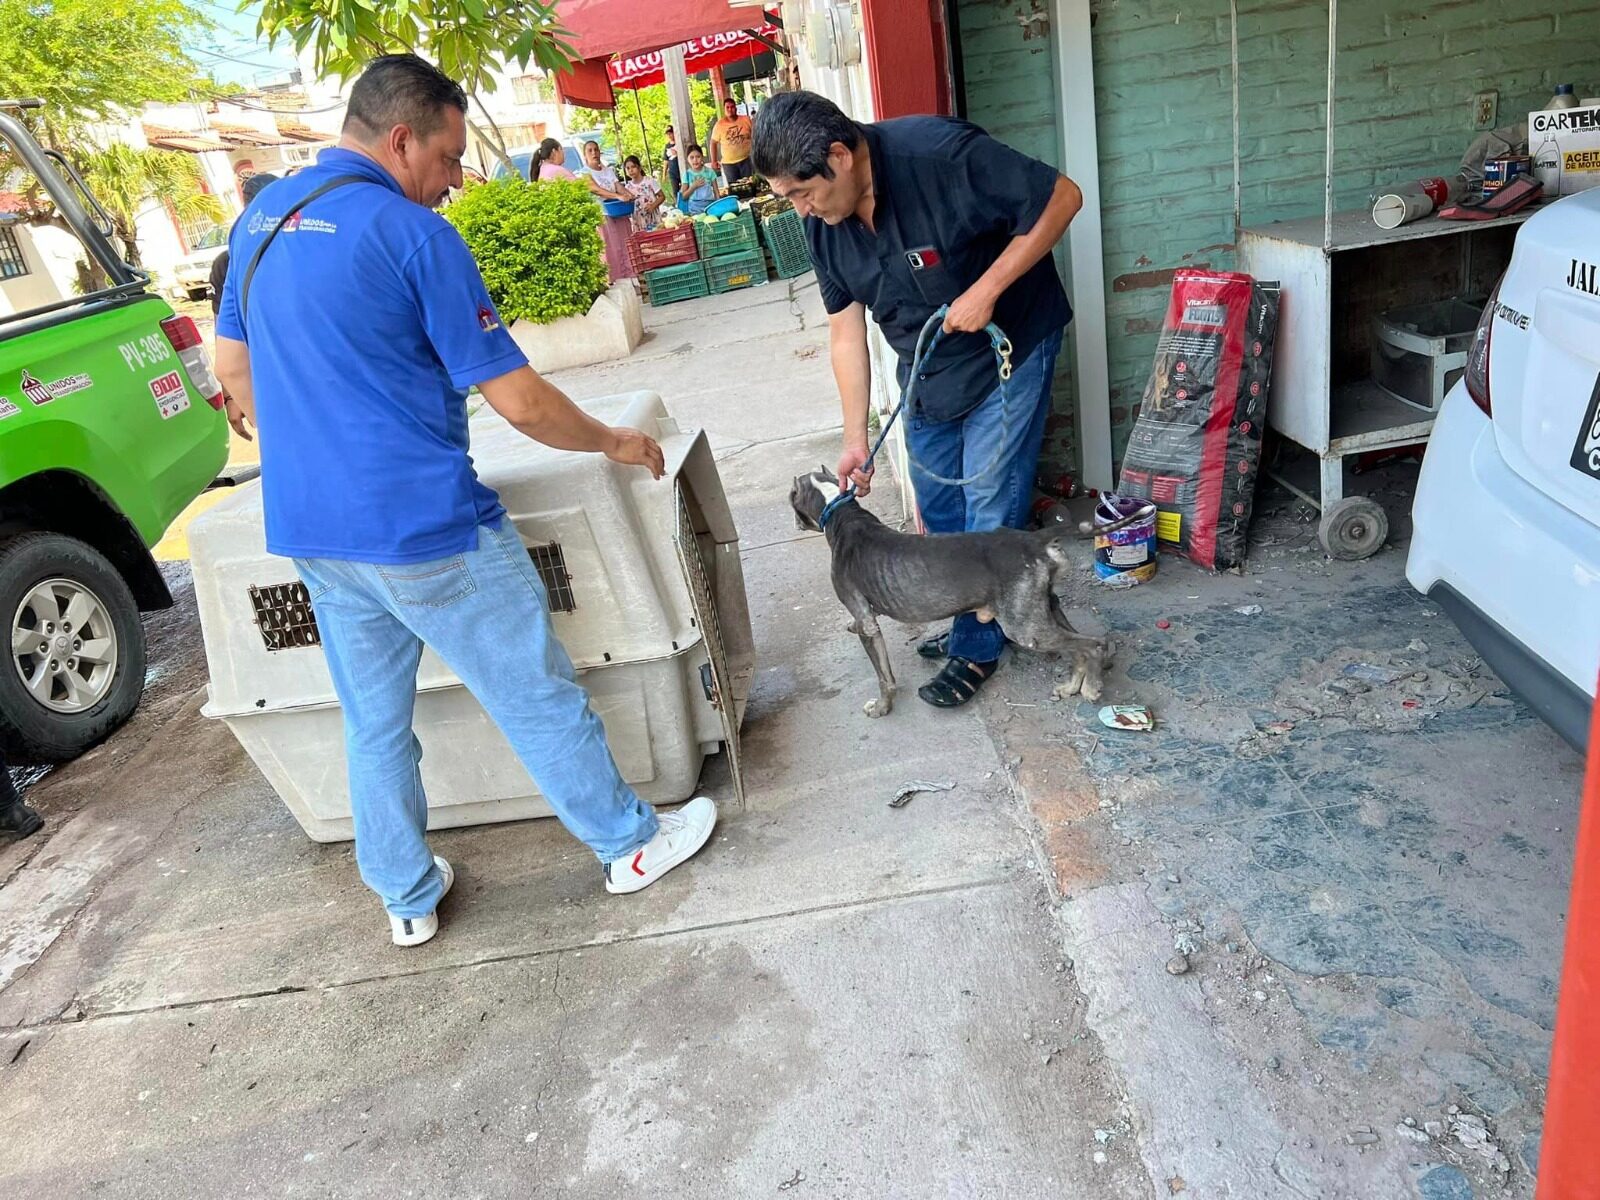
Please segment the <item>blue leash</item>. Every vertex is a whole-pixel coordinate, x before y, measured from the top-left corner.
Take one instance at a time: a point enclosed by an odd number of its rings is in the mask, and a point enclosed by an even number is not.
[[[975,475],[959,479],[950,479],[932,472],[912,455],[908,443],[907,454],[913,467],[932,481],[950,486],[965,486],[983,479],[999,467],[1005,453],[1011,414],[1008,382],[1012,374],[1011,343],[997,325],[991,322],[985,327],[995,355],[1000,386],[1002,411],[1002,436],[997,440],[994,455]],[[885,422],[861,469],[870,470],[879,451],[888,437],[896,421],[912,399],[922,368],[944,337],[943,322],[949,307],[944,304],[929,317],[919,334],[911,371],[905,391]],[[841,506],[856,499],[856,488],[853,482],[826,505],[819,517],[819,527],[824,531],[829,520]]]

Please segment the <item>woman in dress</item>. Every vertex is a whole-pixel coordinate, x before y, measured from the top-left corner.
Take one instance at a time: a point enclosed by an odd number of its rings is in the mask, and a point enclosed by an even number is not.
[[[637,155],[630,155],[624,162],[624,169],[627,177],[623,185],[634,199],[633,229],[642,232],[654,230],[658,222],[659,212],[665,200],[664,193],[656,180],[645,173]]]
[[[628,260],[628,235],[633,232],[633,217],[603,217],[600,222],[600,236],[606,245],[606,268],[611,274],[611,282],[634,277],[633,263]],[[597,200],[633,200],[633,194],[625,190],[617,178],[617,172],[600,161],[600,142],[584,142],[583,147],[583,166],[578,168],[578,174],[589,180],[589,190],[594,193]]]

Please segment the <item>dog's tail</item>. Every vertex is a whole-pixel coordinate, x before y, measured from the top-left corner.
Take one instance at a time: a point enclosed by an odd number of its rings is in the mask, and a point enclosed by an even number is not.
[[[1106,524],[1097,525],[1090,521],[1082,521],[1078,523],[1076,532],[1078,537],[1087,538],[1119,531],[1149,518],[1156,510],[1156,505],[1147,501],[1133,513]],[[1070,535],[1063,531],[1052,530],[1046,551],[1053,560],[1061,564],[1067,563],[1066,552],[1062,544]]]

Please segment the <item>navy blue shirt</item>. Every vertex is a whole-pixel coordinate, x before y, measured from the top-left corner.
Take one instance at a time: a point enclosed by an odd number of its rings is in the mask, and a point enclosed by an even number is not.
[[[855,301],[865,304],[898,354],[901,388],[908,380],[918,334],[935,309],[956,299],[989,269],[1015,236],[1028,232],[1044,212],[1058,179],[1058,171],[997,141],[973,124],[955,119],[918,116],[859,126],[870,151],[874,194],[874,233],[853,215],[834,227],[814,217],[805,222],[808,243],[826,311],[837,314]],[[955,419],[981,403],[998,385],[993,351],[985,333],[948,335],[930,359],[916,389],[916,406],[934,422]],[[1071,319],[1071,309],[1051,255],[1047,254],[999,297],[992,319],[1011,340],[1015,364]]]
[[[477,480],[468,452],[467,389],[527,364],[525,357],[503,327],[472,256],[456,230],[438,214],[409,200],[382,166],[352,150],[324,150],[315,166],[266,187],[236,222],[229,238],[231,263],[216,324],[219,335],[248,343],[262,458],[262,487],[268,550],[275,555],[398,564],[441,558],[476,548],[479,524],[497,525],[505,513],[495,493]],[[241,321],[240,289],[257,245],[295,203],[330,180],[347,174],[362,178],[307,203],[265,250],[250,287],[247,328]]]

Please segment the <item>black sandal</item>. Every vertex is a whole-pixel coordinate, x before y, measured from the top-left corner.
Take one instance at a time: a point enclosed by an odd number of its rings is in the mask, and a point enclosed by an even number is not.
[[[919,697],[933,706],[944,708],[960,707],[974,698],[998,667],[998,660],[983,663],[952,656],[937,676],[918,690]]]
[[[949,658],[949,631],[947,630],[927,638],[918,643],[917,652],[920,657],[931,660],[941,660]]]

